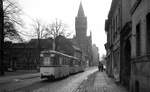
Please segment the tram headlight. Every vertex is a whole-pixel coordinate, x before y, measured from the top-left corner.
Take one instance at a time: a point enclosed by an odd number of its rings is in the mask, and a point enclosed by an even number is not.
[[[40,54],[40,57],[43,57],[43,54]]]

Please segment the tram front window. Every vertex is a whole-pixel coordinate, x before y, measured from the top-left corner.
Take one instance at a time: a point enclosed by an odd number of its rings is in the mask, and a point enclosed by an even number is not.
[[[50,58],[48,57],[44,57],[43,61],[43,65],[51,65]]]
[[[52,54],[48,55],[43,56],[41,62],[42,60],[41,64],[42,66],[46,66],[57,65],[58,63],[58,59],[59,59],[58,55]]]
[[[52,57],[43,57],[42,64],[43,66],[47,66],[54,65],[54,58]]]

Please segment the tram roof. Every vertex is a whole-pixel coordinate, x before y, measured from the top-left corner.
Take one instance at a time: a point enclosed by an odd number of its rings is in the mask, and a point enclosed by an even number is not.
[[[51,53],[61,55],[71,58],[75,59],[79,59],[73,56],[68,55],[57,51],[52,50],[48,50],[46,51],[42,51],[40,52],[44,54],[45,53]]]

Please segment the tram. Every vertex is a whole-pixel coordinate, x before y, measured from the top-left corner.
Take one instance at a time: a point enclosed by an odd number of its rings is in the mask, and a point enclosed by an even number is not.
[[[56,51],[52,50],[48,50],[50,51],[41,51],[40,58],[40,70],[41,78],[55,79],[65,77],[70,75],[71,74],[77,73],[83,71],[84,71],[84,69],[82,63],[80,59],[66,54]]]

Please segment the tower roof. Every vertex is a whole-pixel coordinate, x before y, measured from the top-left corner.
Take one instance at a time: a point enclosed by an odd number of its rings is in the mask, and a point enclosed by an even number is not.
[[[82,2],[80,2],[79,10],[78,11],[78,15],[76,16],[83,16],[84,17],[85,16],[82,4]]]

